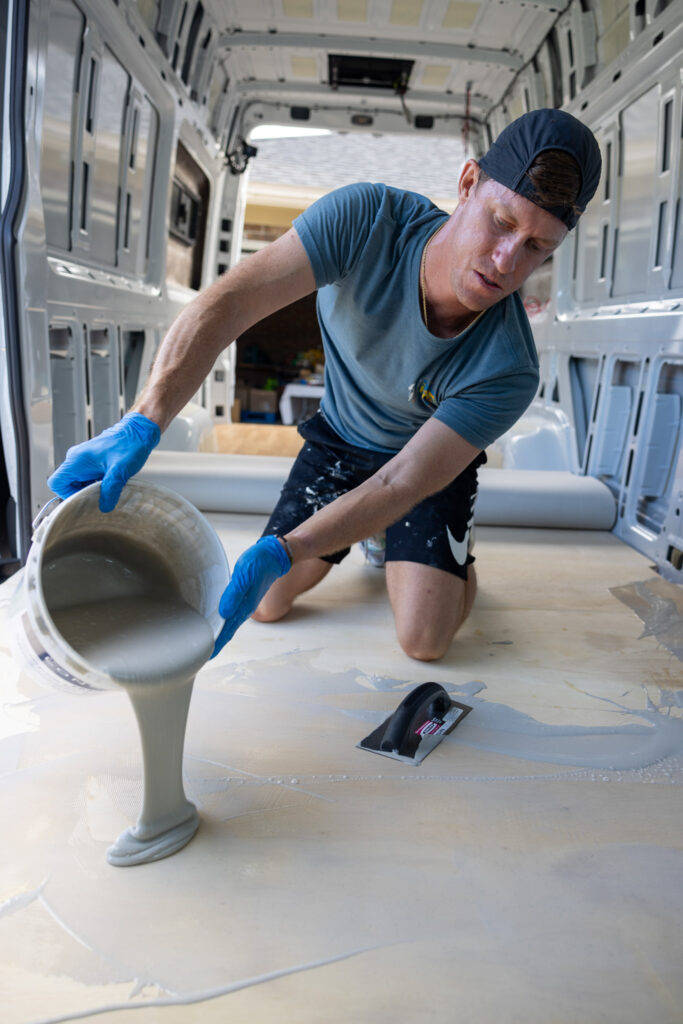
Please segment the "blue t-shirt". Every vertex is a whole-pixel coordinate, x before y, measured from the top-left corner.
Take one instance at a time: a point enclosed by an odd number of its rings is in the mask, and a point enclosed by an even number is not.
[[[448,217],[425,197],[379,184],[362,183],[341,188],[319,199],[293,222],[311,262],[318,290],[317,310],[325,355],[325,392],[321,408],[333,428],[351,445],[386,452],[399,451],[432,414],[476,447],[485,448],[515,422],[533,399],[539,381],[538,362],[530,326],[520,297],[516,292],[500,301],[457,336],[447,340],[432,335],[422,320],[418,287],[422,252],[427,240]]]

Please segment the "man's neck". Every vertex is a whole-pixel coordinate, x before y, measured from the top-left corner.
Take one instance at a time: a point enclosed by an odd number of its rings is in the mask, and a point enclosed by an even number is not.
[[[450,289],[443,287],[445,276],[447,281],[448,265],[441,255],[441,251],[447,251],[449,245],[448,236],[453,234],[453,219],[448,220],[427,240],[422,256],[420,272],[420,295],[423,307],[423,316],[429,331],[437,337],[445,339],[453,338],[464,331],[480,316],[482,311],[472,311],[457,300]]]
[[[440,311],[431,304],[428,299],[427,303],[428,313],[428,327],[431,333],[437,337],[445,339],[450,339],[461,333],[468,327],[481,315],[483,311],[468,311],[464,313],[455,315],[451,314],[446,310]]]

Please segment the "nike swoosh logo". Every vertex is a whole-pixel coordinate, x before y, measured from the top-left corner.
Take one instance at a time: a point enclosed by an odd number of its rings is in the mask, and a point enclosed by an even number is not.
[[[468,553],[468,543],[470,534],[470,530],[473,523],[473,516],[467,524],[466,532],[462,541],[456,541],[447,525],[447,532],[450,548],[456,563],[460,566],[465,566]]]

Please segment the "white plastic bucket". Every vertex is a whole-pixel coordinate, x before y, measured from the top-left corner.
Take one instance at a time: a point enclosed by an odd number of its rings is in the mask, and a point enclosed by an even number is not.
[[[79,536],[98,536],[105,545],[108,536],[124,534],[162,563],[176,584],[179,596],[206,619],[216,638],[224,622],[218,612],[219,599],[229,579],[229,566],[223,547],[214,530],[203,516],[189,501],[169,489],[147,482],[134,480],[127,483],[115,509],[106,515],[100,512],[98,505],[100,487],[98,483],[90,485],[38,517],[22,580],[10,605],[16,651],[28,672],[42,681],[60,689],[116,689],[119,685],[107,674],[89,662],[63,639],[52,618],[44,586],[44,569],[52,550],[65,542],[77,543]]]

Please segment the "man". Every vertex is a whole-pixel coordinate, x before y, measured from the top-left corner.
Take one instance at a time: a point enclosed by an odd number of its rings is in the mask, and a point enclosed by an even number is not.
[[[71,449],[49,484],[63,498],[93,480],[101,479],[101,510],[113,509],[126,479],[139,470],[165,428],[199,387],[227,342],[274,311],[318,288],[318,315],[326,357],[326,389],[320,412],[299,429],[306,441],[261,540],[241,555],[219,607],[226,623],[215,647],[218,652],[248,616],[270,622],[287,614],[297,596],[316,585],[355,543],[386,529],[386,581],[400,643],[408,655],[424,661],[442,657],[472,606],[477,582],[468,545],[478,468],[485,460],[484,449],[514,423],[533,399],[538,383],[538,363],[529,326],[518,291],[525,279],[559,246],[594,193],[600,176],[600,152],[592,133],[569,113],[538,109],[510,124],[479,163],[468,159],[459,179],[457,208],[450,218],[423,197],[378,185],[349,186],[323,198],[302,214],[284,236],[217,280],[181,312],[164,340],[145,388],[131,413],[97,438]]]

